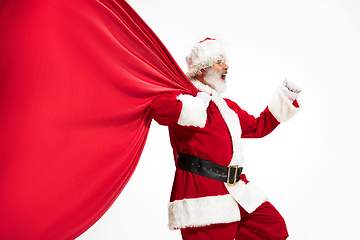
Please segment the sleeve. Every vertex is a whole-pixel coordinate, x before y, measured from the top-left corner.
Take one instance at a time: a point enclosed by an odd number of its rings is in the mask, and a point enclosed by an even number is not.
[[[261,113],[259,117],[255,118],[254,116],[249,114],[245,111],[241,109],[240,108],[236,111],[239,117],[242,131],[242,138],[261,138],[267,135],[273,131],[280,123],[273,115],[270,111],[268,107],[266,107],[266,109]]]
[[[270,100],[268,105],[264,111],[256,118],[240,108],[235,102],[229,101],[232,106],[233,110],[238,114],[242,131],[242,138],[260,138],[265,136],[272,132],[280,123],[285,122],[292,118],[301,108],[300,104],[297,100],[293,101],[289,100],[282,91],[279,87],[275,92],[273,96]]]
[[[198,97],[186,94],[182,94],[178,95],[174,93],[166,93],[159,96],[154,99],[151,105],[151,117],[161,125],[166,125],[168,126],[176,124],[183,126],[190,126],[204,128],[207,120],[207,108],[208,104],[204,103],[202,99]]]

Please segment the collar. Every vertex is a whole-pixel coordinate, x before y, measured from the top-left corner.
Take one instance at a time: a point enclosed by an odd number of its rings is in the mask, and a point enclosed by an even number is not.
[[[198,80],[194,80],[196,79],[192,80],[191,81],[198,90],[209,94],[209,95],[216,96],[220,96],[220,94],[215,90],[209,86],[204,84]]]

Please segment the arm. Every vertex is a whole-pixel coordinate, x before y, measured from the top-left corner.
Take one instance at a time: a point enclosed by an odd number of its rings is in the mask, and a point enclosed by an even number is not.
[[[242,133],[241,137],[244,138],[261,138],[267,135],[273,131],[280,123],[273,115],[270,111],[268,107],[261,113],[259,117],[255,118],[254,116],[249,114],[245,111],[243,110],[234,103],[232,103],[236,105],[235,106],[233,110],[236,112],[240,120],[240,122]]]
[[[159,96],[154,99],[151,105],[151,116],[161,125],[172,125],[176,124],[184,126],[204,127],[206,123],[207,117],[207,108],[210,100],[210,96],[208,94],[200,92],[195,97],[191,95],[183,94],[176,94],[171,92]]]
[[[271,132],[282,122],[286,122],[297,113],[300,109],[300,105],[296,99],[301,92],[301,88],[294,84],[285,80],[282,86],[277,89],[269,103],[268,107],[262,112],[258,118],[256,118],[240,108],[234,103],[232,103],[234,111],[238,114],[242,130],[242,138],[260,138],[265,136]]]

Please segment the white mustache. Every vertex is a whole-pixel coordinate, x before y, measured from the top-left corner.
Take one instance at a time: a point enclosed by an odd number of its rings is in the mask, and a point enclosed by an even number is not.
[[[225,70],[220,73],[221,78],[224,78],[224,80],[228,72],[226,71],[228,70]]]

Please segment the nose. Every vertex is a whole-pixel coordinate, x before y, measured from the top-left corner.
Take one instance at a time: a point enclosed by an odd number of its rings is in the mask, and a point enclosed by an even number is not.
[[[225,63],[223,67],[225,69],[223,70],[228,70],[229,68],[229,66]]]

